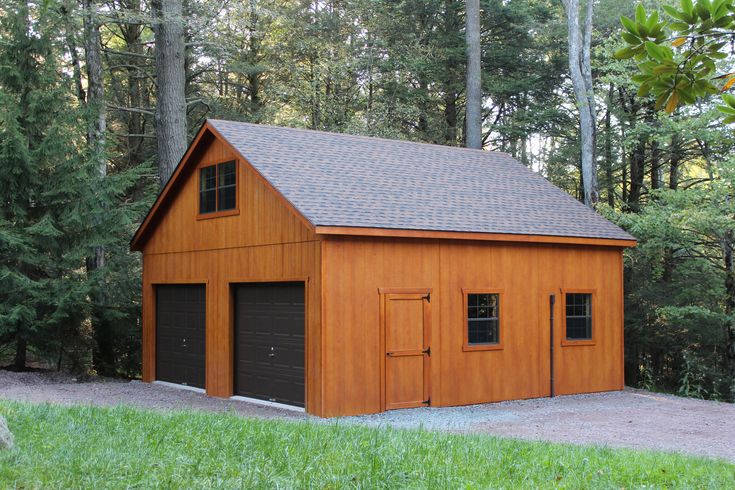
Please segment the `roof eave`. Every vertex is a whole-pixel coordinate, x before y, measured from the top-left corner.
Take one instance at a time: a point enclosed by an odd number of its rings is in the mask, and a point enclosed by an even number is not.
[[[331,226],[315,226],[316,235],[378,237],[414,238],[489,241],[524,243],[537,243],[579,245],[625,248],[637,246],[637,239],[616,239],[610,238],[537,235],[467,232],[380,228]]]
[[[200,128],[191,144],[189,146],[163,188],[160,191],[154,203],[131,239],[130,246],[130,251],[142,251],[146,241],[149,229],[152,223],[158,214],[160,207],[165,201],[178,179],[191,155],[195,150],[203,137],[209,130],[209,125],[206,121]]]

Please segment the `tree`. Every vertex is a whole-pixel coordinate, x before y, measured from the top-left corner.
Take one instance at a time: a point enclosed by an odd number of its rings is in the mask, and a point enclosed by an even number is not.
[[[581,149],[581,159],[582,177],[584,188],[584,201],[587,206],[595,207],[599,200],[599,194],[597,178],[597,168],[595,157],[596,112],[592,77],[591,52],[593,0],[587,0],[584,26],[584,30],[580,30],[580,9],[579,0],[562,0],[566,14],[568,33],[568,56],[570,73],[577,107],[579,112]]]
[[[698,100],[719,92],[728,90],[735,85],[735,72],[721,72],[730,65],[731,40],[735,34],[735,5],[729,0],[699,0],[695,3],[690,0],[681,0],[679,9],[668,5],[662,6],[672,21],[661,20],[658,11],[653,11],[649,16],[641,3],[637,6],[634,20],[622,15],[621,22],[625,29],[621,36],[627,45],[616,53],[619,58],[635,58],[639,63],[639,73],[632,78],[640,85],[639,95],[653,94],[657,98],[656,106],[672,114],[680,104],[692,105]],[[735,122],[735,96],[726,93],[723,97],[724,104],[718,108],[725,114],[725,123]]]
[[[480,25],[480,5],[479,0],[466,0],[466,32],[465,30],[467,58],[466,83],[466,146],[470,148],[482,149],[482,103]]]
[[[52,33],[59,29],[58,18],[49,8],[37,8],[22,0],[14,2],[8,14],[0,18],[0,36],[4,41],[0,48],[0,100],[4,109],[0,121],[0,274],[0,341],[15,343],[13,366],[18,370],[26,367],[28,349],[48,353],[68,335],[70,342],[86,342],[87,336],[78,328],[88,311],[87,300],[90,284],[82,266],[90,250],[86,206],[92,166],[84,160],[79,142],[86,126],[70,94],[75,93],[71,81],[58,71],[59,48]]]
[[[184,22],[182,0],[152,0],[154,16],[153,30],[155,34],[156,99],[155,118],[157,151],[160,186],[165,185],[186,150],[187,144],[187,130],[185,57]]]

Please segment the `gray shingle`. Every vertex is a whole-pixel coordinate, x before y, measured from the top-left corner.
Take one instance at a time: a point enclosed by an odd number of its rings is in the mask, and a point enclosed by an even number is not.
[[[288,200],[314,225],[356,227],[602,238],[629,240],[633,237],[517,161],[503,153],[393,140],[209,119],[210,124],[232,145]]]

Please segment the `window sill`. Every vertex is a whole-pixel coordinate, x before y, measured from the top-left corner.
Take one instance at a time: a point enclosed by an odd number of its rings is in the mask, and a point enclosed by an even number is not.
[[[503,350],[504,348],[503,344],[497,343],[499,344],[464,344],[462,348],[463,352],[486,351],[490,351]]]
[[[596,345],[596,341],[594,339],[584,340],[573,340],[563,339],[561,342],[562,347],[585,346],[592,346]]]
[[[239,215],[240,213],[239,209],[233,209],[229,210],[216,212],[202,214],[198,214],[196,218],[198,220],[203,220],[228,216]]]

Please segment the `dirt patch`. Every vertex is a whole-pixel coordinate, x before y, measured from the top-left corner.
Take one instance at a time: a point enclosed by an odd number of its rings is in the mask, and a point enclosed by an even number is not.
[[[481,433],[523,439],[660,450],[723,458],[735,462],[735,405],[663,395],[640,390],[627,389],[620,392],[567,396],[458,407],[397,410],[379,414],[336,419],[336,423],[425,429],[464,433]],[[191,409],[237,413],[244,416],[265,418],[314,419],[302,413],[258,405],[246,402],[208,397],[204,394],[136,381],[123,381],[100,378],[82,381],[68,375],[55,373],[18,373],[0,370],[0,398],[40,403],[87,404],[102,406],[127,405],[152,409]]]

